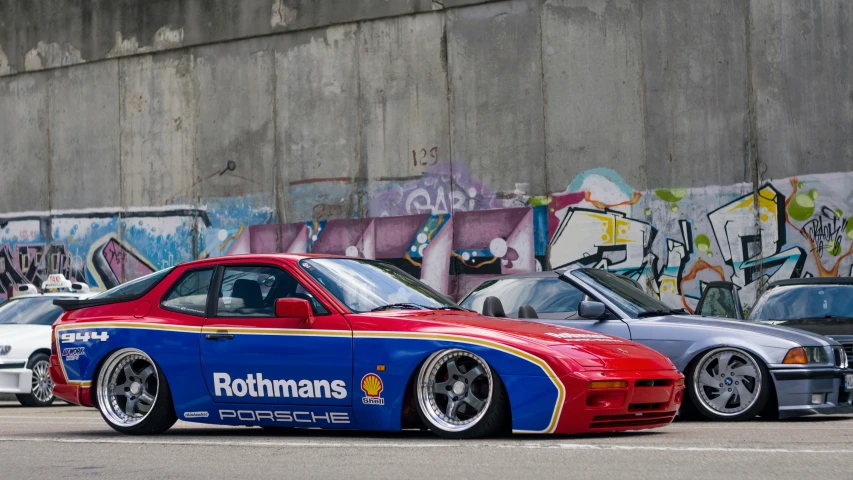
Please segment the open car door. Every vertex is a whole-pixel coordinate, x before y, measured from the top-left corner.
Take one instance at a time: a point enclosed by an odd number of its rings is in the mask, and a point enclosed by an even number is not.
[[[719,281],[708,283],[705,287],[696,308],[695,313],[702,316],[724,317],[733,319],[744,320],[743,308],[739,299],[738,291],[738,287],[730,282]]]

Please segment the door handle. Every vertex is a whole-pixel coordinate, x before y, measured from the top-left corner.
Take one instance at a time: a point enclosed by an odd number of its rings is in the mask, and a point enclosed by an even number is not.
[[[231,340],[235,337],[231,334],[225,333],[215,333],[211,334],[206,334],[205,337],[208,340]]]

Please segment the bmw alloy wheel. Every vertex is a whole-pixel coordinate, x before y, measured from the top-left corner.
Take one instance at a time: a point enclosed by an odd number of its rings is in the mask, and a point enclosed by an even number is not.
[[[421,411],[429,422],[444,432],[462,432],[475,426],[487,412],[492,401],[495,382],[490,368],[484,360],[475,354],[459,349],[451,349],[437,352],[427,359],[419,374],[417,381],[417,399]]]
[[[704,355],[697,364],[692,376],[695,397],[701,405],[714,416],[723,417],[733,417],[743,414],[755,405],[762,396],[762,370],[756,360],[748,353],[739,349],[728,347],[714,350]]]
[[[49,368],[49,362],[45,360],[40,360],[32,366],[32,380],[31,395],[40,402],[46,404],[53,400],[53,392],[54,384],[50,377]]]
[[[97,387],[97,395],[100,408],[102,413],[109,422],[120,427],[132,427],[145,420],[157,400],[160,387],[159,374],[156,366],[151,358],[140,350],[127,348],[114,353],[100,371]]]

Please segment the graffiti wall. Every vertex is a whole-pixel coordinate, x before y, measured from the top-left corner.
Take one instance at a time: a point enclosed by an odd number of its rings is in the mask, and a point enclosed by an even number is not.
[[[189,259],[245,253],[299,252],[340,254],[389,261],[445,293],[461,296],[484,280],[501,275],[552,269],[576,264],[618,272],[635,279],[668,304],[693,310],[704,282],[726,279],[741,287],[741,297],[750,304],[766,283],[791,277],[852,275],[853,257],[853,172],[767,181],[754,193],[748,184],[684,189],[634,190],[614,170],[594,169],[577,176],[563,191],[544,196],[529,196],[520,190],[513,195],[498,195],[458,166],[438,165],[418,180],[380,186],[370,192],[369,218],[343,218],[332,208],[314,208],[314,218],[283,224],[277,221],[268,195],[208,199],[195,206],[172,205],[161,208],[34,212],[0,215],[0,299],[7,299],[21,283],[40,284],[48,274],[57,272],[101,290]],[[300,195],[300,203],[310,202],[310,196]]]
[[[806,176],[765,182],[754,195],[750,184],[701,188],[636,191],[613,170],[597,169],[580,174],[564,191],[541,197],[517,196],[498,200],[496,194],[461,170],[440,166],[417,181],[384,187],[372,194],[371,219],[322,219],[279,225],[251,225],[243,235],[249,237],[235,253],[305,252],[338,254],[388,260],[444,292],[460,296],[484,280],[495,276],[551,269],[577,264],[614,271],[635,279],[670,305],[693,311],[704,282],[727,279],[740,287],[743,300],[750,305],[764,286],[773,281],[792,277],[852,275],[853,257],[853,173]]]

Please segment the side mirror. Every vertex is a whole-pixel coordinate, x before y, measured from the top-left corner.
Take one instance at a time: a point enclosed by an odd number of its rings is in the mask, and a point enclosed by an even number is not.
[[[604,316],[606,309],[603,303],[595,301],[581,301],[578,306],[578,315],[583,318],[590,319],[599,319]]]
[[[309,301],[299,298],[281,298],[276,300],[275,307],[275,311],[276,317],[283,318],[297,318],[301,319],[300,328],[312,328],[315,322],[315,318]]]

